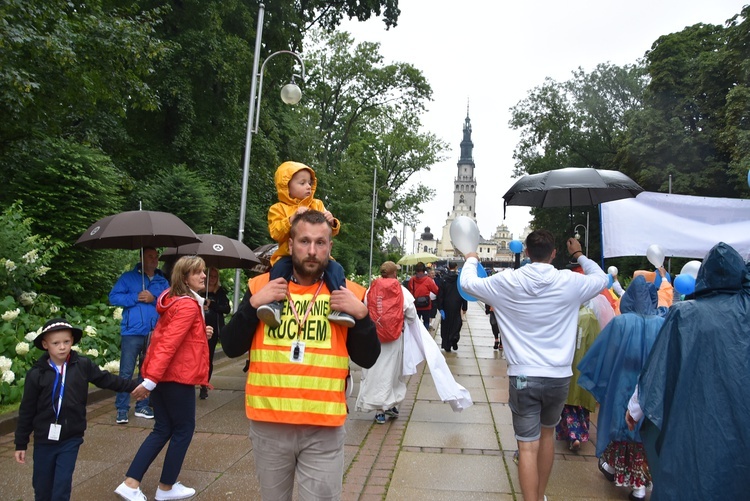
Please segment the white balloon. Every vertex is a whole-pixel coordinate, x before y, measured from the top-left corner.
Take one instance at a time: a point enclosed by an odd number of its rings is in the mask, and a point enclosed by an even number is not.
[[[480,237],[479,231],[475,221],[471,218],[466,216],[459,216],[451,223],[450,230],[450,236],[454,248],[460,251],[464,255],[471,252],[476,252],[479,243]]]
[[[610,266],[607,271],[609,275],[613,276],[613,277],[618,275],[618,268],[614,266]]]
[[[693,260],[686,263],[682,268],[680,274],[686,274],[690,275],[694,278],[697,278],[698,271],[701,265],[701,261]]]
[[[661,248],[657,244],[653,244],[648,247],[646,254],[648,260],[655,268],[659,268],[663,265],[664,259],[664,254]]]

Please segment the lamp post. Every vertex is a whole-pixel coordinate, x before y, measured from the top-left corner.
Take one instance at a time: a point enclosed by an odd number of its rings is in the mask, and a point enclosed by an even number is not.
[[[238,241],[243,242],[246,211],[250,153],[251,155],[252,135],[258,131],[263,74],[268,61],[280,54],[288,54],[292,56],[300,63],[302,70],[300,75],[293,74],[291,81],[281,89],[281,100],[287,104],[297,104],[301,98],[301,91],[294,81],[294,77],[300,77],[304,82],[305,74],[304,62],[297,53],[285,50],[275,52],[269,55],[258,70],[265,6],[261,2],[259,6],[252,74],[251,89],[247,125],[246,139],[243,162],[242,186],[238,236]],[[235,274],[233,311],[237,310],[240,298],[240,269],[238,267]]]
[[[586,255],[588,258],[588,250],[589,244],[588,246],[589,239],[588,228],[585,226],[587,225],[579,224],[574,227],[574,235],[577,240],[580,240],[581,235],[580,234],[578,230],[578,228],[583,228],[583,229],[585,233],[585,241]]]
[[[375,219],[377,208],[377,166],[375,166],[373,170],[373,189],[371,215],[371,228],[369,261],[368,276],[368,284],[371,283],[372,277],[373,248],[374,246],[374,231]],[[390,209],[394,206],[392,200],[386,200],[385,205],[386,209]]]

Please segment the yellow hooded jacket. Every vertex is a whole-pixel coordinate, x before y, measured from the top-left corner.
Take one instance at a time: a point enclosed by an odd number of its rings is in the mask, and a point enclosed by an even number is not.
[[[288,161],[281,164],[275,172],[275,182],[279,202],[271,206],[268,212],[268,223],[270,236],[279,244],[278,248],[271,258],[272,265],[283,256],[290,255],[288,244],[291,225],[290,217],[296,212],[299,207],[304,207],[322,212],[326,211],[322,201],[314,198],[317,185],[317,179],[312,168],[299,162]],[[312,181],[311,194],[303,199],[290,198],[288,186],[291,179],[300,169],[307,169],[310,173]],[[336,236],[340,229],[340,222],[335,217],[332,227],[332,235]]]

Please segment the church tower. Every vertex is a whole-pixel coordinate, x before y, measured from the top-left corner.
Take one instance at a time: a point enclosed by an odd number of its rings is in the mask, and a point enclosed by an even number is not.
[[[471,137],[472,130],[468,104],[467,113],[463,127],[463,138],[460,144],[460,157],[457,163],[457,174],[454,180],[454,197],[452,210],[447,213],[446,223],[442,229],[442,237],[437,246],[437,255],[441,257],[451,257],[455,255],[450,236],[450,225],[457,216],[466,216],[476,220],[476,181],[474,173],[475,166],[473,158],[473,143]]]
[[[467,216],[476,220],[476,180],[474,176],[475,165],[473,159],[473,143],[471,137],[472,129],[469,114],[468,104],[467,107],[467,114],[463,128],[463,139],[460,144],[461,155],[457,165],[458,172],[455,180],[453,210],[453,218],[460,216]]]

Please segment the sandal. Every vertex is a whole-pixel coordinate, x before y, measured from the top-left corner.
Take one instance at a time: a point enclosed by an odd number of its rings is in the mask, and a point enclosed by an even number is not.
[[[579,451],[581,447],[581,441],[576,439],[571,442],[569,446],[569,449],[574,452],[578,452]]]

